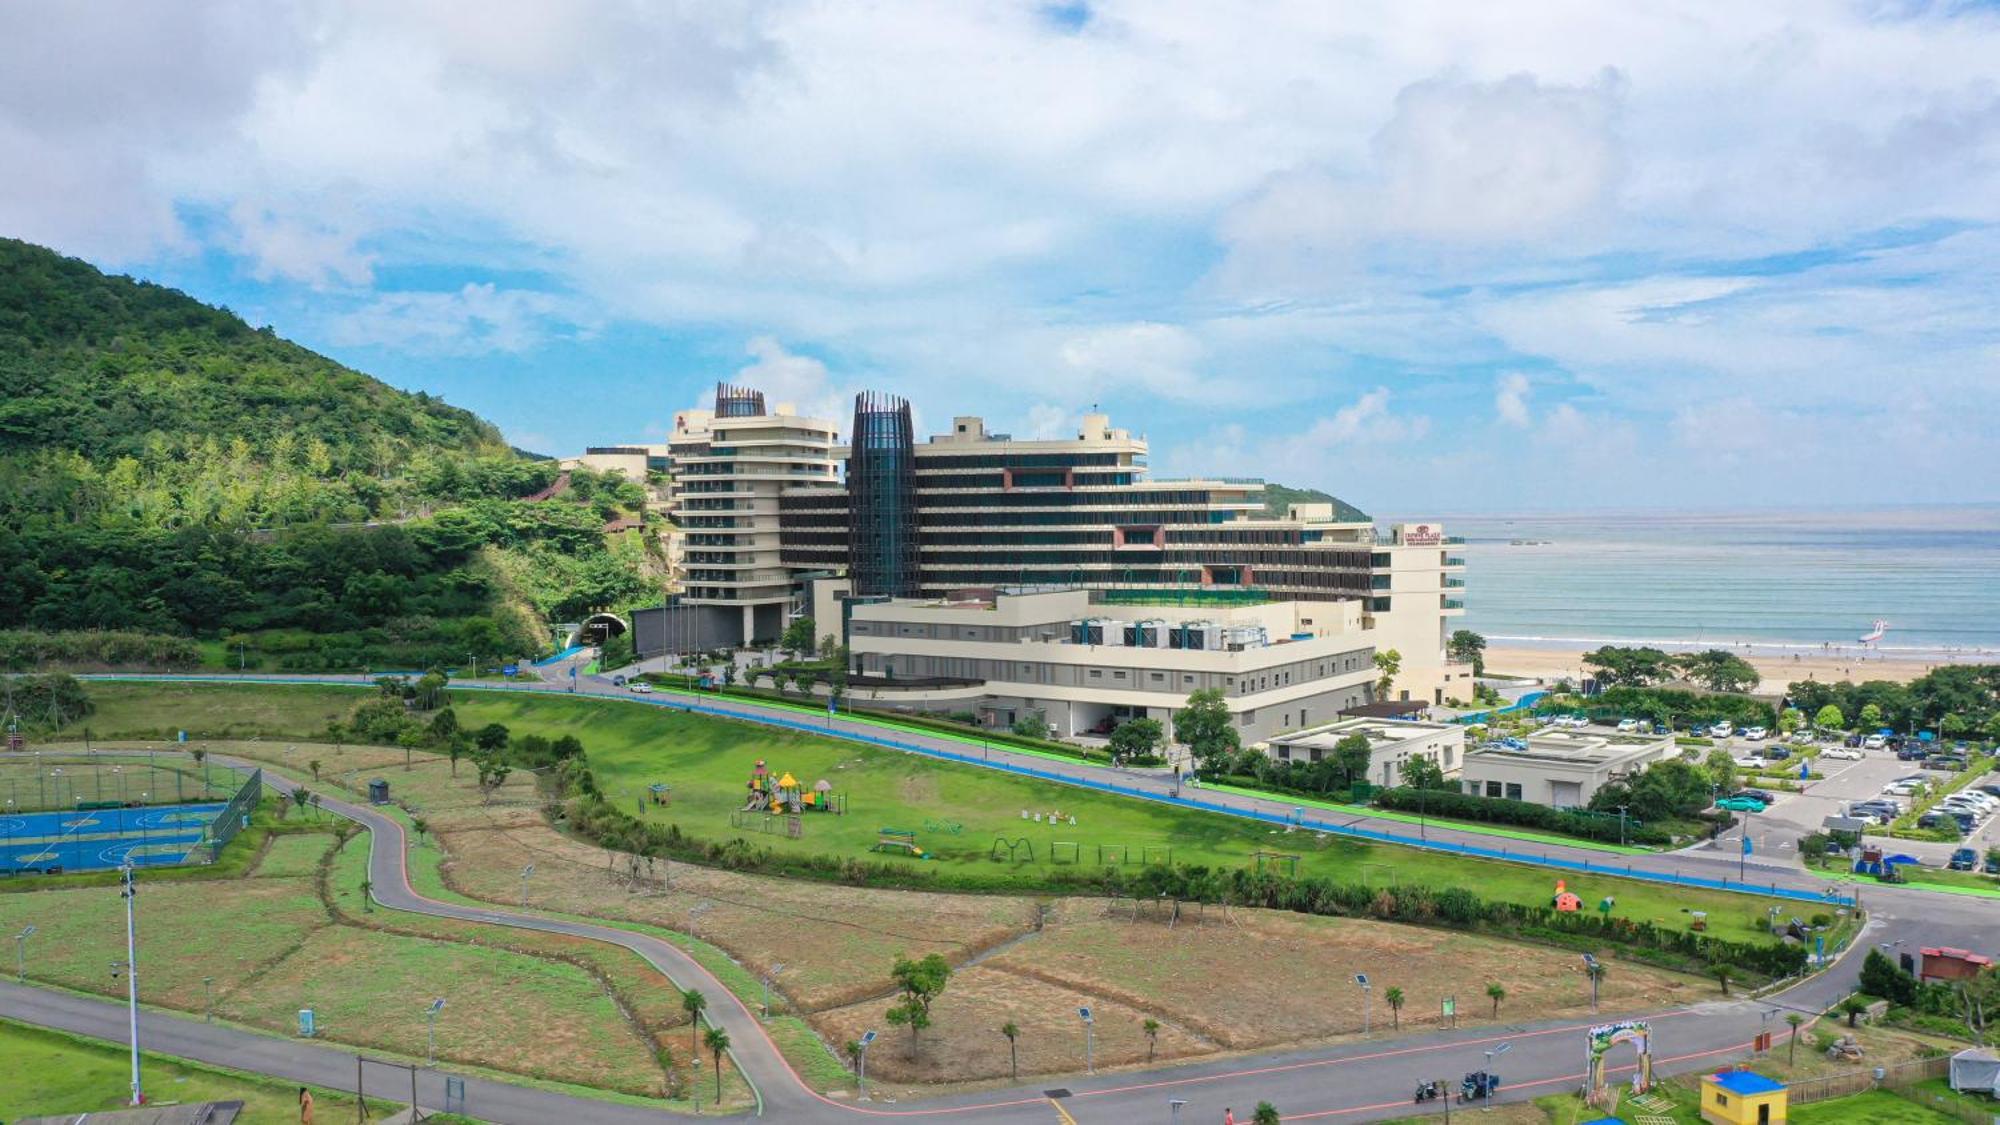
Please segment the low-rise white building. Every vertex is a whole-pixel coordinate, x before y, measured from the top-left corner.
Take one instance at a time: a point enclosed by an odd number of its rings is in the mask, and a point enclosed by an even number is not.
[[[1603,786],[1641,772],[1647,766],[1678,753],[1672,736],[1636,735],[1582,730],[1566,732],[1546,731],[1525,738],[1526,750],[1484,746],[1467,753],[1461,780],[1465,792],[1472,795],[1525,801],[1560,808],[1585,807]]]
[[[1158,719],[1171,737],[1174,713],[1194,690],[1220,690],[1245,744],[1327,720],[1372,698],[1373,658],[1354,603],[1269,602],[1252,604],[1135,604],[1105,600],[1104,593],[1084,590],[963,591],[951,599],[848,599],[832,604],[840,583],[823,582],[814,599],[845,626],[857,700],[941,711],[974,709],[988,725],[1007,726],[1030,712],[1040,711],[1056,737],[1109,733],[1119,722],[1137,718]]]
[[[1266,754],[1278,762],[1313,763],[1333,758],[1339,742],[1357,734],[1369,740],[1371,755],[1366,780],[1379,786],[1401,785],[1405,765],[1414,758],[1425,758],[1436,764],[1447,778],[1459,777],[1465,753],[1465,728],[1459,725],[1406,720],[1356,717],[1273,738],[1263,747]]]

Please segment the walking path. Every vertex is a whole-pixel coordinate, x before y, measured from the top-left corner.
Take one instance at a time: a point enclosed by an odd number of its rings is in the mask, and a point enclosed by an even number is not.
[[[1502,1101],[1575,1086],[1585,1024],[1554,1022],[1514,1027],[1492,1025],[1309,1050],[1167,1067],[1140,1074],[1043,1078],[1078,1122],[1152,1120],[1171,1098],[1185,1099],[1192,1120],[1219,1117],[1223,1109],[1271,1099],[1291,1116],[1367,1119],[1406,1115],[1415,1083],[1479,1069],[1487,1051],[1510,1042]],[[747,1005],[677,946],[642,933],[499,907],[438,902],[416,893],[407,874],[407,839],[398,820],[315,786],[324,806],[371,831],[370,873],[376,899],[388,908],[577,936],[630,948],[681,987],[696,987],[711,997],[708,1017],[730,1033],[732,1058],[759,1093],[761,1110],[777,1120],[824,1121],[859,1113],[874,1116],[947,1116],[969,1122],[1048,1121],[1058,1113],[1047,1096],[1026,1089],[959,1096],[909,1106],[863,1105],[823,1097],[795,1073]],[[958,742],[900,733],[894,740],[847,718],[802,724],[798,712],[741,701],[633,696],[594,678],[578,677],[575,692],[805,729],[1054,780],[1280,823],[1294,817],[1285,803],[1245,794],[1204,792],[1200,802],[1170,795],[1171,779],[985,748],[976,759]],[[1816,1013],[1853,988],[1863,941],[1835,966],[1763,1001],[1727,1000],[1656,1014],[1656,1064],[1664,1072],[1706,1065],[1747,1051],[1749,1038],[1783,1008]],[[353,1053],[322,1045],[279,1039],[149,1011],[140,1020],[150,1049],[338,1089],[352,1089]],[[1929,944],[1979,945],[1996,921],[1989,903],[1886,886],[1869,892],[1874,918],[1864,935],[1892,948]],[[467,1078],[468,1113],[497,1122],[609,1125],[657,1119],[660,1112],[486,1079]],[[123,1010],[116,1002],[0,984],[0,1015],[111,1039],[121,1038]],[[1533,852],[1493,850],[1477,835],[1429,827],[1416,836],[1365,826],[1368,816],[1323,829],[1419,847],[1624,874],[1624,863],[1607,864],[1601,852],[1552,845]],[[1632,873],[1674,882],[1722,883],[1733,864],[1680,855],[1629,856]],[[1760,869],[1756,891],[1818,900],[1826,885],[1794,869]],[[443,1077],[430,1071],[420,1076],[419,1100],[442,1105]],[[102,677],[272,682],[272,677]],[[462,690],[567,690],[563,687],[460,686]],[[288,677],[283,682],[359,682],[353,677]],[[300,783],[271,775],[272,783],[288,789]]]

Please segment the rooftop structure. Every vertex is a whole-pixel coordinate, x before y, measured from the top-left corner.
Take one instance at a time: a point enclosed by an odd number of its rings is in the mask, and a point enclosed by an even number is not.
[[[1560,808],[1585,807],[1604,785],[1640,772],[1648,765],[1678,753],[1672,736],[1634,735],[1592,731],[1555,732],[1550,730],[1526,737],[1524,750],[1485,745],[1466,754],[1462,781],[1467,794],[1524,801]]]
[[[1425,758],[1437,765],[1447,778],[1458,776],[1463,764],[1466,728],[1458,725],[1383,718],[1354,717],[1271,738],[1264,752],[1278,761],[1311,763],[1332,759],[1341,740],[1360,734],[1370,742],[1371,755],[1366,779],[1376,785],[1391,786],[1402,784],[1404,767],[1414,758]]]

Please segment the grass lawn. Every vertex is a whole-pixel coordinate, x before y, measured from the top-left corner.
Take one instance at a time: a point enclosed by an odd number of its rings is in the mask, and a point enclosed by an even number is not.
[[[647,812],[699,839],[724,840],[740,836],[774,849],[868,859],[889,858],[869,850],[884,825],[913,830],[936,859],[904,861],[942,876],[941,884],[984,889],[1018,889],[1038,884],[1052,869],[1050,844],[1072,842],[1082,865],[1116,861],[1120,851],[1134,868],[1150,847],[1180,863],[1243,867],[1259,849],[1300,855],[1299,873],[1357,882],[1467,886],[1487,897],[1542,904],[1551,897],[1556,874],[1531,867],[1297,833],[1216,814],[1183,810],[832,739],[612,700],[505,693],[460,692],[452,700],[462,725],[506,724],[515,734],[578,735],[606,792],[632,810],[653,781],[674,786],[674,806]],[[363,691],[311,685],[221,685],[96,682],[90,689],[99,709],[91,720],[106,736],[190,728],[306,738],[365,698]],[[1762,937],[1759,921],[1774,900],[1593,876],[1569,878],[1570,888],[1589,902],[1615,894],[1619,914],[1668,926],[1684,925],[1690,910],[1707,910],[1711,934],[1738,940]],[[751,767],[761,757],[774,773],[793,772],[806,786],[825,778],[847,797],[849,816],[807,815],[802,840],[730,826],[730,813],[741,807]],[[996,838],[1026,839],[1034,846],[1034,863],[995,862],[988,856]],[[1022,811],[1065,814],[1061,827],[1021,819]]]
[[[1873,1090],[1861,1094],[1793,1107],[1789,1109],[1788,1120],[1796,1125],[1844,1125],[1865,1121],[1871,1125],[1954,1125],[1961,1119],[1928,1108],[1884,1090]]]
[[[8,1064],[0,1069],[0,1121],[35,1115],[81,1114],[124,1108],[129,1095],[129,1061],[123,1046],[0,1020],[0,1055]],[[141,1078],[150,1101],[196,1103],[204,1101],[243,1100],[246,1109],[236,1120],[250,1125],[280,1125],[298,1121],[297,1086],[142,1053]],[[313,1091],[320,1120],[344,1120],[352,1116],[353,1098],[317,1088]]]

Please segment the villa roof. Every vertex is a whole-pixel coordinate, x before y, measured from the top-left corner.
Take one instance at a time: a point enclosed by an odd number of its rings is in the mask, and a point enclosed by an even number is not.
[[[1724,1089],[1741,1096],[1749,1096],[1773,1093],[1785,1090],[1785,1085],[1753,1071],[1740,1070],[1720,1072],[1712,1075],[1709,1079]]]

